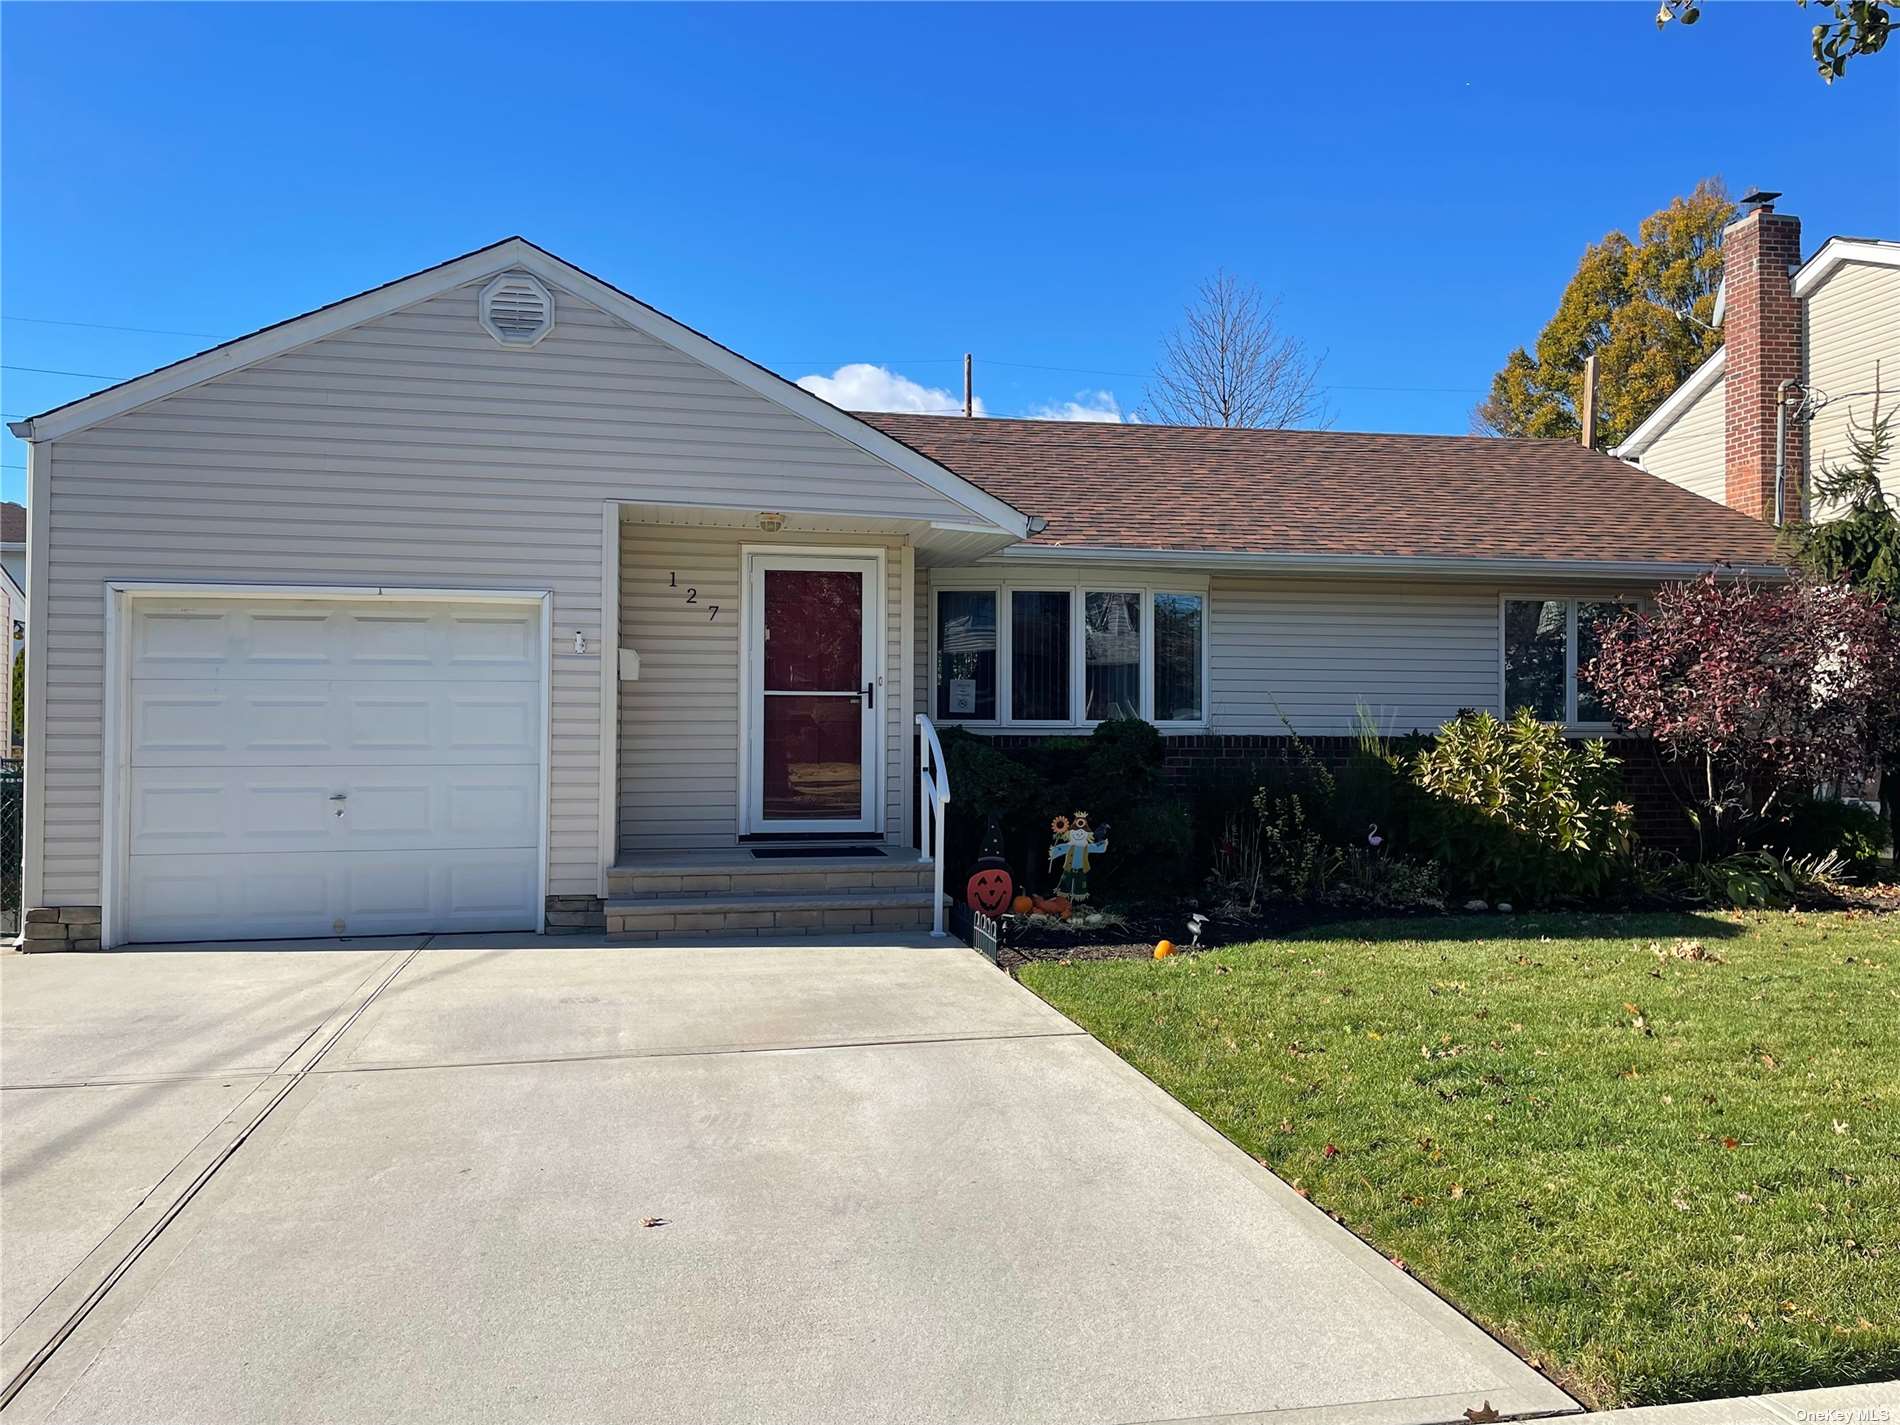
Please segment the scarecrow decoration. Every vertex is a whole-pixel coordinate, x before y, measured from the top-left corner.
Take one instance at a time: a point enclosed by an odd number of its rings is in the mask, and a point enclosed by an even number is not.
[[[966,885],[966,903],[973,910],[994,918],[1010,909],[1014,892],[1013,878],[1001,850],[1001,833],[993,816],[989,820],[982,849]]]
[[[1050,847],[1049,862],[1052,867],[1061,862],[1061,872],[1057,887],[1058,893],[1072,902],[1086,901],[1088,894],[1087,880],[1091,856],[1107,851],[1109,827],[1104,826],[1098,835],[1090,829],[1088,812],[1076,811],[1072,817],[1056,816],[1050,826],[1056,842]]]

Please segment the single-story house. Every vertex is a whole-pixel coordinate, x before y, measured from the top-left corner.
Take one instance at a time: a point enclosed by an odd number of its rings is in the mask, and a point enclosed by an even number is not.
[[[1850,459],[1849,434],[1870,425],[1877,405],[1884,414],[1900,408],[1900,240],[1833,236],[1803,262],[1800,218],[1778,212],[1767,194],[1723,233],[1724,278],[1714,315],[1724,342],[1613,452],[1654,474],[1740,511],[1771,520],[1817,514],[1807,497],[1815,472]],[[1900,501],[1900,458],[1890,457],[1881,470],[1884,488]]]
[[[1528,705],[1579,733],[1607,730],[1575,676],[1593,609],[1708,570],[1774,572],[1774,536],[1764,524],[1578,444],[1326,432],[1186,429],[846,412],[518,237],[250,335],[12,426],[30,445],[26,935],[41,945],[599,925],[631,935],[916,925],[940,906],[916,847],[937,796],[915,760],[949,722],[1008,739],[1077,731],[1116,711],[1153,719],[1185,761],[1245,757],[1287,734],[1343,739],[1362,706],[1390,730],[1430,729],[1465,708]]]

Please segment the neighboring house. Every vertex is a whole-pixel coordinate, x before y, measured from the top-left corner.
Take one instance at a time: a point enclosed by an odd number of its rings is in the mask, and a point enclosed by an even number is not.
[[[917,924],[932,908],[918,856],[757,860],[752,852],[916,845],[918,714],[1012,739],[1084,730],[1102,712],[1139,712],[1167,732],[1178,767],[1257,755],[1291,730],[1344,743],[1361,705],[1390,730],[1430,729],[1465,708],[1529,704],[1578,732],[1604,726],[1574,678],[1594,610],[1706,570],[1771,572],[1773,536],[1763,525],[1575,444],[1466,438],[1184,429],[846,413],[525,241],[513,238],[25,421],[34,530],[27,773],[27,936],[42,944],[600,924],[633,934]]]
[[[1616,454],[1688,490],[1773,522],[1777,507],[1777,454],[1784,474],[1779,506],[1789,519],[1806,513],[1812,473],[1849,458],[1849,424],[1870,422],[1877,384],[1883,412],[1900,408],[1900,241],[1831,237],[1803,264],[1799,220],[1762,203],[1730,226],[1723,237],[1724,281],[1716,312],[1725,343],[1616,449]],[[1900,456],[1882,469],[1885,489],[1900,499]],[[1777,420],[1777,400],[1786,397],[1785,419]]]
[[[0,652],[5,653],[0,671],[0,758],[16,757],[22,730],[14,724],[11,692],[14,660],[24,646],[27,605],[25,592],[27,512],[24,506],[13,502],[0,502]]]

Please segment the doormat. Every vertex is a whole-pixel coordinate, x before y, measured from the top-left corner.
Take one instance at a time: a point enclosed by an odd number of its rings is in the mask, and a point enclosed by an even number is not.
[[[763,859],[804,859],[842,857],[882,857],[886,854],[881,848],[862,846],[831,846],[817,844],[811,845],[759,848],[749,848],[753,857]]]

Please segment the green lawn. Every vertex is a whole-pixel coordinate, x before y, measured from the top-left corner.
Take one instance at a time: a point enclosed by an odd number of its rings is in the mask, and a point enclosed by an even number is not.
[[[1900,1374],[1900,916],[1756,914],[1525,917],[1366,922],[1174,960],[1030,964],[1021,979],[1271,1169],[1599,1407],[1876,1380]]]

